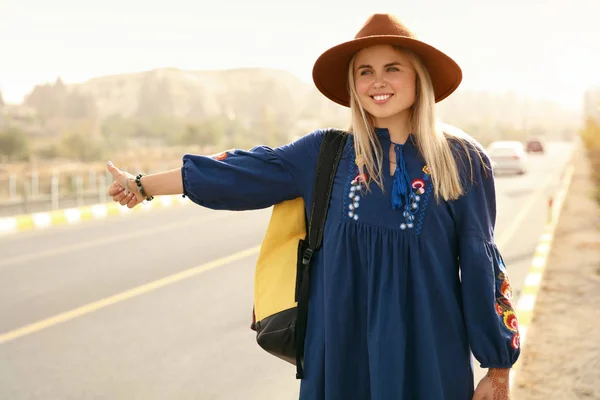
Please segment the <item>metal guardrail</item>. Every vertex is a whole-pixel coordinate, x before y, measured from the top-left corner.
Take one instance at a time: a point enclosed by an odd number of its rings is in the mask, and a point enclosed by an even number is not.
[[[60,209],[85,206],[109,201],[107,190],[112,180],[112,176],[108,172],[103,165],[88,166],[84,170],[80,164],[76,168],[59,166],[45,171],[34,169],[19,173],[8,173],[0,174],[0,217],[6,217],[39,212],[55,211]],[[163,161],[149,169],[136,164],[121,166],[125,171],[144,171],[148,173],[166,170],[180,166],[180,160],[171,162]]]
[[[104,202],[108,201],[107,188],[112,178],[106,173],[97,174],[95,170],[89,170],[87,176],[56,173],[42,178],[35,172],[29,176],[19,178],[13,174],[9,175],[0,181],[0,216],[10,216],[36,212],[57,210],[61,208],[78,207],[93,203]]]

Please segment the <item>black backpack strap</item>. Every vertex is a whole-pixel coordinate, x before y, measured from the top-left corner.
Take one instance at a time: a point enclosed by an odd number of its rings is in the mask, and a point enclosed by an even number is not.
[[[308,228],[308,235],[309,247],[315,251],[319,249],[322,244],[324,227],[335,175],[347,138],[347,134],[342,131],[330,129],[326,134],[321,146],[313,191],[313,197],[309,223]]]
[[[300,279],[297,295],[297,299],[296,344],[296,362],[297,372],[296,376],[299,380],[303,378],[304,347],[308,315],[308,302],[310,282],[310,267],[313,253],[321,248],[323,237],[323,233],[335,175],[348,135],[342,131],[331,129],[326,132],[321,145],[313,190],[313,194],[306,239],[300,243],[299,252],[298,273],[297,275]]]

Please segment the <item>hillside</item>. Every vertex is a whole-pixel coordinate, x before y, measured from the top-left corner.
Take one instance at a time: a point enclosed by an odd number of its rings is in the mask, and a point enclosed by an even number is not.
[[[60,78],[53,84],[37,85],[20,106],[7,108],[0,112],[0,127],[15,126],[34,141],[32,148],[43,158],[58,156],[71,157],[81,152],[80,145],[92,138],[97,149],[94,157],[101,157],[103,149],[110,151],[135,146],[205,145],[246,147],[256,143],[280,144],[320,127],[348,127],[349,110],[330,101],[318,92],[312,83],[306,83],[287,71],[259,68],[207,71],[190,71],[168,68],[134,73],[96,77],[79,84],[65,84]],[[535,101],[513,93],[495,93],[470,91],[462,88],[438,105],[439,116],[446,122],[459,127],[484,143],[498,139],[523,140],[532,135],[543,135],[551,139],[571,139],[581,125],[581,113],[566,110],[548,101]]]
[[[259,119],[268,118],[278,126],[291,128],[299,123],[335,124],[337,120],[345,121],[347,110],[328,101],[311,85],[305,83],[290,73],[278,70],[244,69],[209,71],[187,71],[175,69],[160,69],[144,72],[95,78],[72,87],[92,96],[95,100],[99,116],[104,117],[117,114],[127,117],[137,117],[170,116],[180,119],[198,120],[209,117],[224,116],[230,119],[235,119],[250,127]]]
[[[292,74],[285,71],[255,68],[213,71],[186,71],[174,69],[161,69],[138,73],[94,78],[83,84],[74,86],[94,97],[100,116],[108,116],[114,114],[142,117],[162,115],[196,119],[220,115],[238,119],[250,128],[257,119],[269,115],[278,126],[287,128],[312,129],[315,125],[345,125],[348,115],[347,110],[327,100],[310,84],[303,82]],[[535,101],[513,93],[494,93],[470,91],[461,89],[437,106],[439,113],[447,122],[460,126],[474,134],[496,135],[499,131],[512,130],[561,137],[568,131],[574,130],[581,121],[579,113],[562,109],[557,105],[548,101]]]

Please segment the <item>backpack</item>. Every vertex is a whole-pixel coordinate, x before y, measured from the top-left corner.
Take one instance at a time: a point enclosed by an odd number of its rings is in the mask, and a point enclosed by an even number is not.
[[[304,202],[302,198],[285,201],[274,206],[257,261],[255,273],[254,304],[251,329],[255,331],[258,345],[271,354],[295,365],[297,369],[296,378],[303,379],[304,345],[308,314],[308,302],[310,282],[310,271],[312,256],[322,245],[324,227],[336,170],[348,135],[341,130],[329,129],[325,134],[320,148],[309,218],[308,229]]]

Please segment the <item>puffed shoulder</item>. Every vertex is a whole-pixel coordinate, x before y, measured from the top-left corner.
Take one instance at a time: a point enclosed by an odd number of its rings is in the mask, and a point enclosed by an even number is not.
[[[197,204],[214,209],[245,210],[265,208],[283,201],[303,196],[312,188],[320,146],[326,131],[316,130],[280,147],[273,148],[263,145],[254,147],[248,151],[236,149],[226,151],[214,156],[207,156],[187,154],[183,157],[182,174],[184,194]]]
[[[449,143],[456,162],[463,185],[468,186],[479,183],[493,175],[492,164],[487,153],[481,144],[473,137],[463,132],[461,136],[448,135],[447,139]]]
[[[318,129],[297,138],[289,143],[281,146],[275,149],[276,152],[281,152],[286,153],[291,152],[295,154],[302,154],[311,159],[317,157],[320,149],[321,144],[328,129]]]

